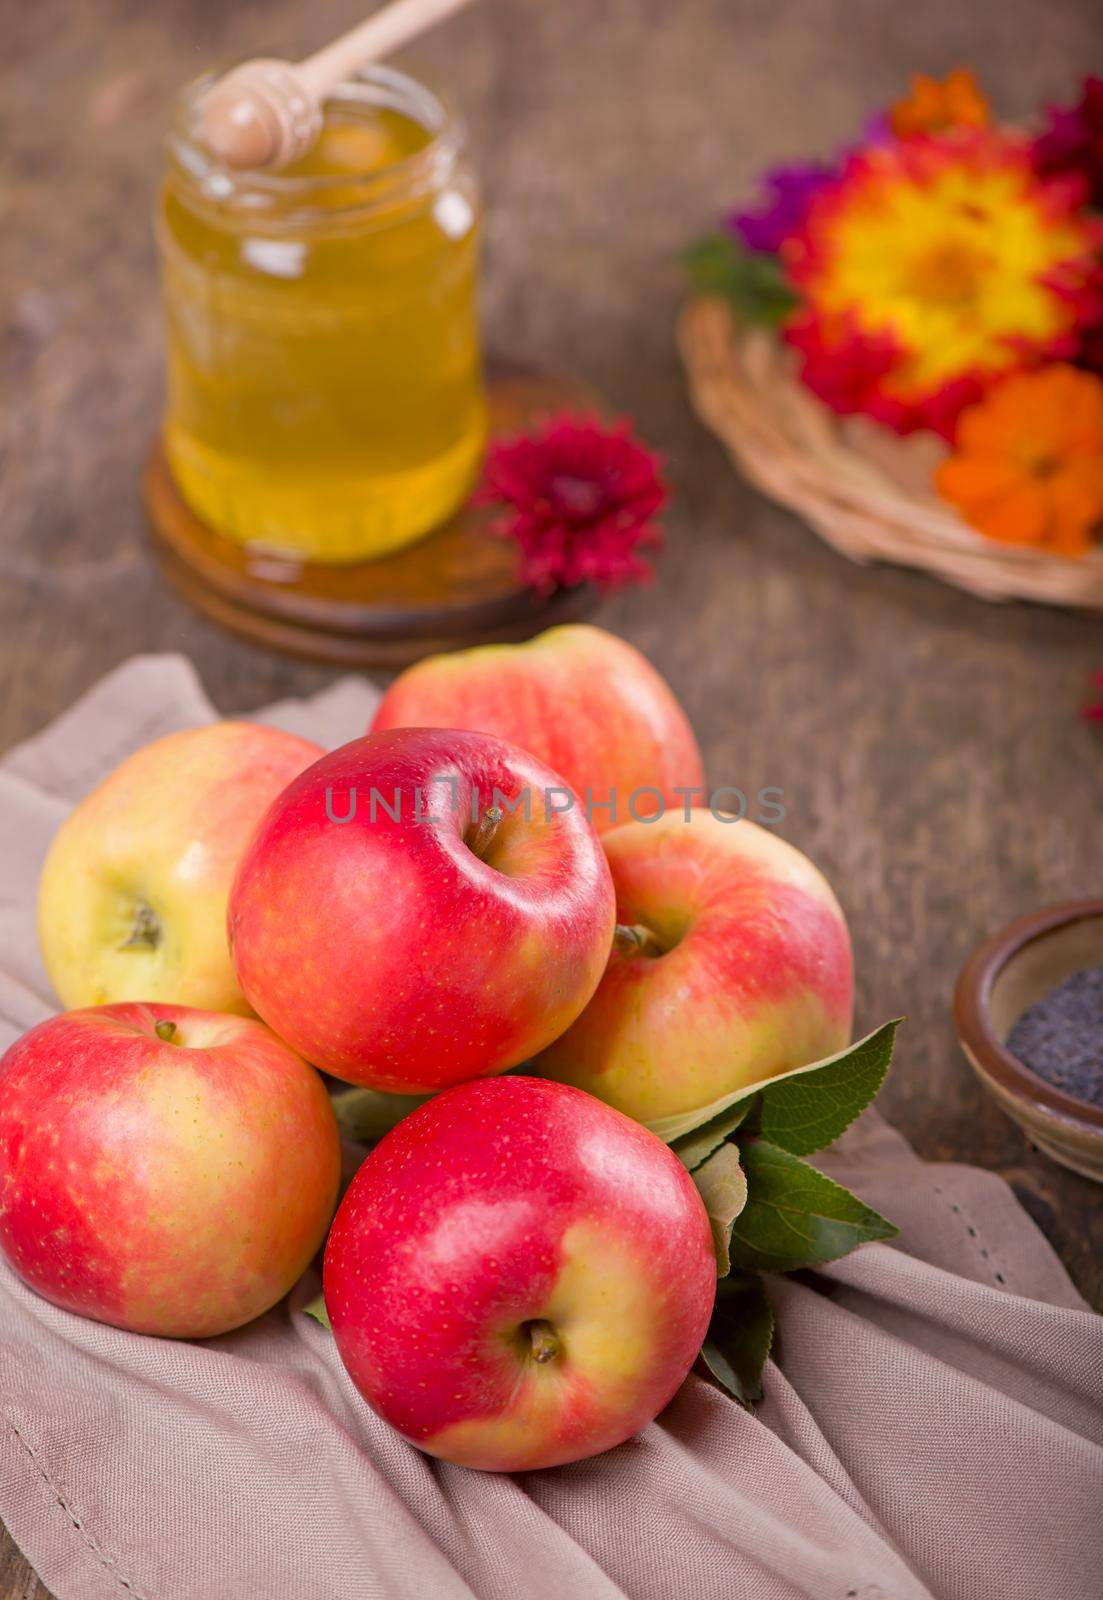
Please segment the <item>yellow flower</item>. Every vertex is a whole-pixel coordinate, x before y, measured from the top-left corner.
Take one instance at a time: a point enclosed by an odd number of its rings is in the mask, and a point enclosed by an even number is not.
[[[1062,355],[1084,312],[1097,228],[1078,214],[1066,187],[1043,184],[1034,174],[1025,145],[1004,136],[960,130],[939,138],[920,136],[853,155],[840,181],[813,200],[803,231],[785,247],[786,266],[805,299],[806,312],[826,330],[820,345],[830,348],[832,329],[845,328],[848,338],[895,349],[871,409],[902,430],[928,425],[931,406],[947,388],[958,394],[957,409],[1009,371],[1039,357]],[[952,428],[954,407],[942,406],[941,425]]]

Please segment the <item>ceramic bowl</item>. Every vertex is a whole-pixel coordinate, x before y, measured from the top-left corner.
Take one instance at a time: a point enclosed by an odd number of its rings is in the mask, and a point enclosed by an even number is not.
[[[1050,908],[1015,921],[981,945],[962,969],[955,992],[955,1023],[962,1049],[982,1082],[1003,1110],[1023,1128],[1033,1143],[1057,1162],[1097,1182],[1103,1182],[1103,1108],[1083,1103],[1037,1076],[1007,1049],[1006,1039],[1023,1011],[1074,972],[1103,964],[1103,900],[1087,900]]]

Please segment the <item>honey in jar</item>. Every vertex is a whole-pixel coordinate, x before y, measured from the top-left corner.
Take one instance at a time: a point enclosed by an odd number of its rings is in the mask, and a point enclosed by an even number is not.
[[[168,328],[168,393],[164,440],[172,476],[184,500],[206,525],[258,551],[322,563],[349,563],[396,551],[447,519],[467,496],[479,468],[486,432],[475,293],[480,200],[458,130],[434,95],[400,72],[373,66],[327,102],[322,136],[305,158],[277,175],[231,173],[214,162],[192,137],[196,107],[207,83],[195,84],[183,97],[170,147],[158,227]]]

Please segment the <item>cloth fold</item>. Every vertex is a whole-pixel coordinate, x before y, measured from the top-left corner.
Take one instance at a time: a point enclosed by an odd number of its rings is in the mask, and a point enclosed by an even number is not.
[[[1086,1308],[1048,1244],[999,1178],[964,1166],[926,1164],[875,1114],[868,1112],[818,1164],[901,1225],[898,1242],[869,1245],[818,1273],[770,1281],[779,1330],[763,1403],[752,1416],[694,1375],[659,1420],[615,1452],[553,1471],[508,1478],[451,1467],[425,1458],[369,1412],[346,1378],[329,1335],[301,1311],[320,1286],[312,1269],[285,1303],[233,1335],[199,1344],[146,1339],[79,1319],[36,1297],[0,1262],[0,1516],[58,1600],[516,1600],[674,1600],[1041,1600],[1098,1600],[1103,1559],[1103,1321]],[[152,737],[215,717],[188,662],[152,655],[120,667],[46,730],[0,763],[0,1048],[54,1008],[34,941],[34,887],[49,841],[70,806],[118,762]],[[346,678],[310,701],[286,701],[256,716],[331,746],[366,728],[377,691]]]

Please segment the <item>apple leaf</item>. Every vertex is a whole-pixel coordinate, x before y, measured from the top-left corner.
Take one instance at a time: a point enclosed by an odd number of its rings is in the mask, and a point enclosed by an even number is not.
[[[390,1094],[364,1088],[356,1088],[332,1096],[331,1103],[343,1136],[360,1142],[372,1143],[377,1141],[408,1114],[422,1104],[429,1096]]]
[[[315,1298],[302,1307],[303,1313],[313,1319],[328,1331],[332,1331],[330,1322],[326,1308],[323,1294],[319,1293]]]
[[[711,1121],[672,1143],[671,1148],[688,1170],[692,1173],[718,1149],[741,1124],[751,1108],[749,1099],[729,1108]]]
[[[741,1404],[747,1406],[762,1398],[762,1374],[773,1340],[774,1316],[762,1279],[757,1273],[740,1272],[719,1280],[712,1320],[701,1355],[710,1372]]]
[[[870,1035],[835,1056],[761,1084],[760,1134],[769,1142],[793,1154],[806,1155],[830,1145],[877,1095],[891,1062],[896,1031],[902,1018],[886,1023]]]
[[[748,1186],[747,1202],[733,1224],[729,1248],[730,1259],[735,1267],[764,1272],[788,1272],[819,1265],[843,1256],[864,1242],[895,1237],[899,1230],[846,1189],[798,1157],[762,1138],[752,1137],[741,1141],[742,1163]]]
[[[895,1033],[899,1018],[828,1058],[793,1069],[775,1077],[754,1082],[697,1109],[652,1120],[645,1125],[667,1144],[680,1145],[688,1134],[713,1124],[724,1114],[760,1095],[765,1116],[767,1100],[775,1100],[782,1088],[798,1078],[803,1092],[793,1102],[782,1094],[778,1100],[778,1144],[790,1148],[788,1141],[801,1140],[800,1153],[810,1153],[835,1139],[876,1095],[891,1059]],[[822,1094],[817,1088],[820,1073],[827,1084]],[[807,1143],[814,1135],[817,1143]]]
[[[693,1180],[704,1202],[712,1230],[718,1275],[722,1277],[730,1271],[729,1243],[733,1225],[746,1203],[748,1196],[748,1185],[741,1166],[738,1150],[731,1144],[722,1143],[693,1173]]]

